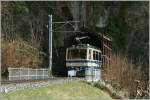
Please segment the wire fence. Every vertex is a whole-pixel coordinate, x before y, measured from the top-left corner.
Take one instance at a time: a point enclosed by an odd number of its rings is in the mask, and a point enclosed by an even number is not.
[[[48,69],[43,69],[45,68],[41,69],[37,69],[25,68],[8,68],[9,76],[9,80],[26,80],[41,79],[45,79],[49,77],[48,74]]]

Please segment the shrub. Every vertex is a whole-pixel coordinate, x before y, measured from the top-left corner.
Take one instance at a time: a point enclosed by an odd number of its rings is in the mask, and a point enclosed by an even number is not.
[[[107,68],[106,78],[107,80],[111,80],[111,81],[119,83],[121,88],[123,88],[127,89],[130,94],[130,98],[131,97],[135,98],[137,89],[137,85],[138,85],[135,81],[135,80],[139,80],[141,85],[141,87],[143,90],[147,90],[148,88],[148,75],[145,73],[148,73],[148,70],[142,70],[142,67],[146,67],[147,66],[143,66],[140,61],[139,61],[138,65],[136,65],[132,63],[132,59],[129,61],[128,57],[125,55],[113,55],[111,59],[111,64],[110,68]]]
[[[40,51],[40,47],[36,45],[32,45],[31,42],[28,42],[23,40],[19,38],[16,39],[11,41],[2,40],[2,70],[4,70],[8,68],[9,67],[22,67],[37,68],[42,66],[42,64],[43,56],[42,58],[43,52]]]

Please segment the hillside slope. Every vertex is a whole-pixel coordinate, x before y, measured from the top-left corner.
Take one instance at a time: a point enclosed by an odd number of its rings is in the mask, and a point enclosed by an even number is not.
[[[0,94],[0,99],[3,100],[20,100],[21,97],[21,100],[110,100],[111,98],[108,94],[104,92],[97,88],[91,86],[85,83],[79,82],[68,82],[70,83],[56,84],[49,84],[49,86],[48,87],[33,89],[24,90],[11,93],[5,94]]]

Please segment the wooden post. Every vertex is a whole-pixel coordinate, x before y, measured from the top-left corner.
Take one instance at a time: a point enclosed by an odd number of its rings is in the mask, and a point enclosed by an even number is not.
[[[21,68],[19,68],[19,78],[21,81]]]
[[[42,73],[43,77],[42,78],[44,79],[44,69],[42,69],[43,73],[43,75]]]
[[[35,69],[36,73],[36,80],[37,78],[37,69]]]
[[[28,68],[28,77],[27,75],[28,78],[27,79],[29,80],[29,73],[30,75],[29,70],[29,66]]]

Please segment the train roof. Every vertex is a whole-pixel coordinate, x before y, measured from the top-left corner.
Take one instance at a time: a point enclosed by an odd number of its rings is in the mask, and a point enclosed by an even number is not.
[[[67,49],[76,48],[90,48],[97,49],[101,51],[98,47],[90,45],[91,44],[76,44],[78,45],[73,45]]]

